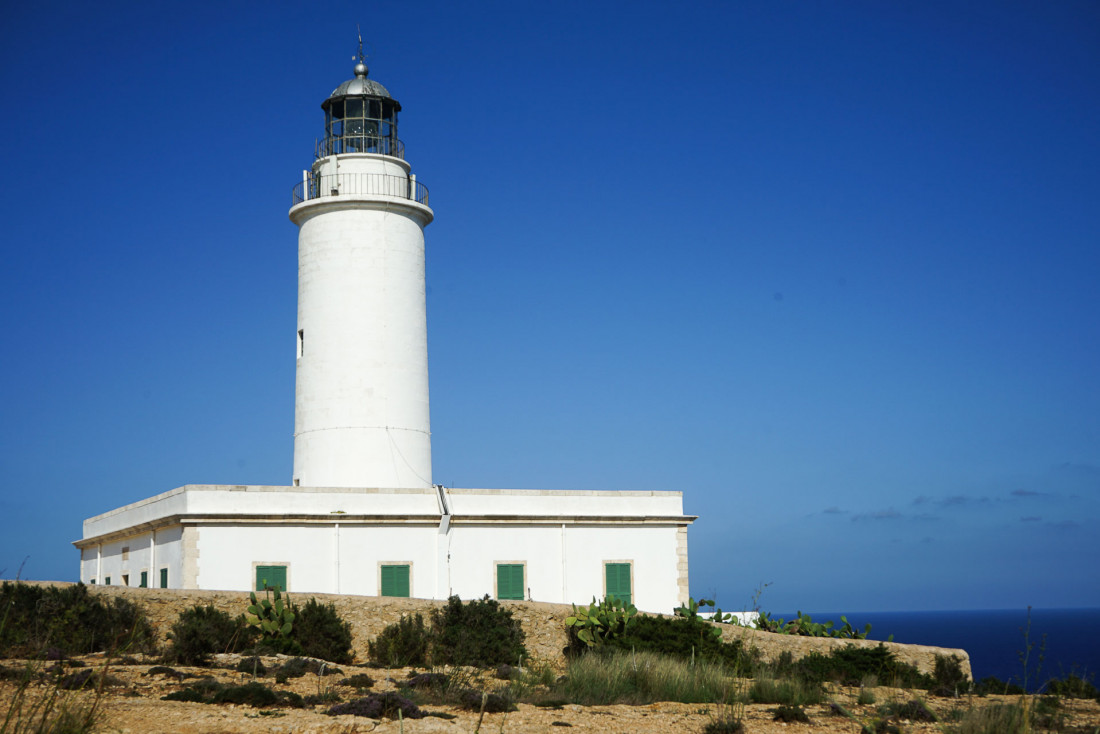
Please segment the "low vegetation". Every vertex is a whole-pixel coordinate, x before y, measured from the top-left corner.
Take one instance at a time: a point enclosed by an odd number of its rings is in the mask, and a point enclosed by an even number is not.
[[[388,626],[368,647],[371,662],[382,667],[394,667],[440,665],[456,665],[480,667],[495,667],[503,664],[516,665],[527,656],[524,633],[518,620],[514,619],[512,612],[488,597],[463,603],[457,596],[451,596],[443,608],[432,610],[430,625],[426,624],[421,614],[404,616],[396,623]]]
[[[86,586],[81,583],[63,587],[34,585],[5,581],[0,587],[0,658],[58,658],[104,651],[148,652],[155,648],[155,635],[142,610],[131,601],[120,598],[106,599],[90,594]]]
[[[364,671],[346,675],[337,665],[351,665],[351,629],[332,605],[310,600],[297,608],[285,597],[269,596],[270,610],[257,597],[247,614],[234,617],[209,605],[184,609],[172,627],[163,662],[208,667],[216,653],[241,652],[223,671],[181,671],[163,664],[143,668],[141,685],[127,684],[107,670],[144,664],[115,641],[147,640],[142,649],[151,650],[151,635],[138,609],[99,602],[78,584],[66,595],[48,593],[51,587],[34,587],[31,595],[3,584],[0,649],[32,658],[24,667],[0,666],[7,711],[0,710],[0,732],[90,732],[102,723],[103,699],[153,685],[175,684],[164,700],[256,708],[251,717],[285,715],[281,708],[312,708],[318,713],[386,718],[455,717],[437,707],[476,713],[479,728],[485,715],[514,711],[519,703],[552,709],[570,705],[644,705],[664,701],[686,703],[710,717],[703,730],[715,734],[745,731],[745,706],[768,706],[768,717],[796,727],[826,716],[849,719],[855,732],[909,732],[918,722],[947,734],[1021,734],[1039,731],[1097,733],[1074,725],[1074,709],[1066,700],[1098,698],[1093,679],[1074,675],[1046,683],[1044,696],[1024,695],[1019,687],[991,678],[972,684],[957,657],[939,656],[930,675],[900,662],[887,647],[846,645],[795,660],[789,653],[767,663],[737,641],[726,643],[717,627],[697,614],[701,602],[684,605],[672,618],[639,614],[631,606],[612,599],[575,609],[568,626],[570,641],[564,668],[529,659],[520,625],[510,611],[489,598],[464,603],[454,596],[428,616],[410,615],[387,627],[369,646],[374,665],[416,667],[406,676],[377,682]],[[51,620],[28,621],[27,607],[43,603],[71,625],[90,615],[94,635],[55,627]],[[116,651],[98,668],[69,658],[71,649]],[[303,650],[305,654],[273,661],[271,639],[279,649]],[[11,618],[33,627],[16,634],[9,628]]]

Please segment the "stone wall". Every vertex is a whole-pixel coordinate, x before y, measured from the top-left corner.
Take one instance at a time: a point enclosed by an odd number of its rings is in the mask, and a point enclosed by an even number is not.
[[[969,656],[964,650],[865,640],[848,640],[789,636],[729,625],[720,625],[725,640],[741,640],[746,647],[758,649],[763,660],[771,661],[788,651],[796,658],[815,651],[827,654],[831,649],[850,644],[862,647],[872,647],[883,644],[903,662],[912,664],[925,673],[933,672],[936,655],[958,656],[965,674],[971,675]],[[367,643],[403,615],[419,612],[427,616],[431,609],[441,607],[444,601],[398,598],[316,594],[291,595],[299,604],[312,597],[323,603],[333,603],[337,611],[351,626],[356,660],[362,662],[368,659]],[[180,612],[191,606],[209,604],[234,616],[243,612],[249,603],[248,592],[133,588],[116,586],[88,586],[90,592],[102,596],[127,598],[142,606],[162,641]],[[560,667],[563,663],[562,651],[567,642],[564,619],[573,611],[570,606],[537,602],[502,601],[501,605],[511,610],[524,629],[527,647],[532,656]],[[49,585],[68,585],[63,583],[28,582]]]

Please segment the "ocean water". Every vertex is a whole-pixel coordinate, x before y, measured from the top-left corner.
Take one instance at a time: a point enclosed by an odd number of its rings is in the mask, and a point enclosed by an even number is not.
[[[1062,678],[1071,673],[1093,680],[1097,686],[1100,682],[1100,608],[1082,609],[1032,609],[1028,628],[1028,609],[949,611],[844,613],[849,622],[860,631],[869,622],[872,626],[868,639],[885,640],[892,634],[895,642],[965,649],[969,653],[974,679],[992,676],[1022,684],[1024,668],[1019,656],[1025,651],[1025,630],[1032,647],[1030,655],[1028,688],[1033,689],[1053,677]],[[808,612],[816,623],[831,620],[840,625],[840,614]],[[788,620],[797,614],[772,614]]]

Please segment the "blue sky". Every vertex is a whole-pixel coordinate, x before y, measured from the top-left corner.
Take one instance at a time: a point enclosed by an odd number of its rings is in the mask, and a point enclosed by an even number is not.
[[[434,479],[450,486],[683,490],[686,511],[701,516],[690,532],[692,592],[743,609],[762,584],[764,609],[841,611],[1100,606],[1100,67],[1100,6],[1093,2],[445,3],[41,3],[10,4],[0,30],[4,114],[0,312],[5,326],[0,374],[0,575],[74,580],[81,519],[186,483],[288,484],[292,455],[297,231],[287,218],[291,194],[322,130],[321,100],[351,73],[356,23],[362,24],[372,74],[403,104],[400,133],[437,216],[427,231]]]

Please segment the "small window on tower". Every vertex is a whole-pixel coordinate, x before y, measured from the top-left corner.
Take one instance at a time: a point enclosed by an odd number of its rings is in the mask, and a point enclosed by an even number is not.
[[[129,547],[124,547],[121,549],[122,559],[124,561],[129,561],[129,554],[130,550]]]
[[[297,333],[297,357],[300,358],[303,356],[304,350],[304,330],[299,329]]]

